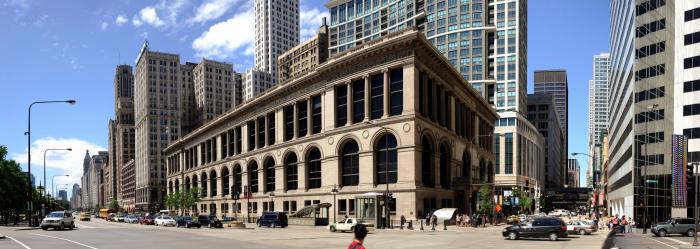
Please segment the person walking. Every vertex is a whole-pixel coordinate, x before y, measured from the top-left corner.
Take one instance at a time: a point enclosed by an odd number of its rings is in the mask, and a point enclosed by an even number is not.
[[[348,249],[366,249],[363,245],[365,239],[367,234],[368,234],[368,230],[364,224],[356,224],[354,230],[353,229],[354,234],[354,238],[350,245],[349,244]]]
[[[627,233],[628,227],[628,222],[625,215],[624,215],[621,217],[620,226],[621,224],[620,229],[621,233]]]

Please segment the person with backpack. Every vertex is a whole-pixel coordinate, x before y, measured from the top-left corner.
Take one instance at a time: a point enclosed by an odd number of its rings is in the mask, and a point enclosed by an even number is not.
[[[627,233],[628,231],[628,222],[625,216],[623,215],[620,222],[621,226],[620,227],[621,233]]]
[[[361,224],[356,224],[353,231],[354,233],[354,238],[350,245],[349,244],[348,249],[365,249],[364,245],[363,247],[364,239],[365,239],[367,234],[368,234],[368,231],[365,225]]]

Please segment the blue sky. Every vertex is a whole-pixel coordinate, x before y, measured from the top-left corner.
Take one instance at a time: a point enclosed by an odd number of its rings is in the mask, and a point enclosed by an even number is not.
[[[251,12],[252,0],[164,0],[66,1],[0,0],[0,28],[4,35],[0,42],[0,53],[5,59],[0,62],[0,105],[4,106],[0,132],[0,144],[8,146],[10,157],[17,159],[26,168],[26,137],[22,134],[26,131],[27,107],[34,100],[75,99],[79,102],[73,106],[61,104],[39,105],[32,108],[32,171],[40,182],[42,177],[42,153],[44,148],[73,147],[73,152],[52,152],[47,158],[47,177],[57,174],[71,174],[68,178],[56,178],[57,183],[73,183],[79,181],[85,149],[89,149],[92,154],[107,147],[107,122],[113,114],[113,79],[115,64],[132,64],[145,38],[149,40],[151,49],[181,54],[181,62],[188,61],[196,62],[205,57],[232,63],[236,71],[243,71],[252,64],[253,17]],[[529,49],[528,59],[529,91],[532,91],[532,71],[539,69],[564,68],[568,70],[570,123],[569,145],[570,151],[583,152],[587,151],[587,82],[591,77],[592,55],[608,49],[608,1],[602,0],[587,1],[529,0]],[[302,39],[311,35],[319,25],[321,17],[327,15],[323,0],[301,0]]]

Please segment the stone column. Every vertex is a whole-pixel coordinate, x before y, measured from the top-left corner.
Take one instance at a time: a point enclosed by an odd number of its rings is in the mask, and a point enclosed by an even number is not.
[[[373,150],[367,151],[360,151],[359,156],[359,187],[368,186],[373,186],[376,182],[375,175],[375,171],[373,159]]]
[[[298,190],[302,191],[307,189],[307,177],[308,179],[307,170],[307,166],[306,161],[301,161],[305,159],[303,153],[304,152],[300,152],[298,156],[297,172],[298,174]]]
[[[264,139],[264,146],[268,146],[268,136],[269,138],[270,134],[268,134],[269,129],[268,124],[268,116],[267,114],[263,114],[264,125],[263,123],[263,125],[265,129],[265,135],[263,139]]]
[[[310,97],[306,99],[307,105],[307,136],[310,136],[312,133],[312,128],[313,130],[312,123],[312,104],[311,97]]]
[[[419,74],[414,65],[410,64],[403,67],[403,85],[402,89],[403,93],[403,109],[402,114],[412,114],[417,113],[419,106],[419,101],[418,96],[420,95],[416,92],[421,88],[419,86],[420,82],[419,78]]]
[[[298,114],[296,102],[294,102],[293,106],[292,104],[293,110],[293,115],[294,123],[293,121],[294,132],[293,139],[295,139],[299,137],[297,121],[298,119]]]
[[[280,193],[284,192],[285,187],[286,183],[286,176],[284,168],[284,158],[282,158],[277,164],[276,162],[275,171],[275,188],[274,192],[276,193]]]

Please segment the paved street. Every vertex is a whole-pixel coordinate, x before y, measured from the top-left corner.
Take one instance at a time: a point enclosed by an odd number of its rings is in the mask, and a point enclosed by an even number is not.
[[[653,248],[670,249],[700,248],[700,247],[692,247],[693,237],[688,237],[680,235],[675,235],[664,237],[655,237],[652,233],[642,234],[640,230],[636,230],[635,233],[620,235],[615,236],[612,247],[624,249],[628,248],[641,249]]]
[[[110,223],[100,220],[94,220],[90,222],[80,222],[77,229],[73,231],[44,231],[40,229],[23,230],[13,227],[0,227],[0,233],[9,237],[0,241],[0,248],[6,249],[79,248],[194,248],[346,248],[352,237],[352,233],[331,233],[320,227],[291,227],[283,229],[260,228],[256,229],[193,229],[147,226],[134,224]],[[476,229],[448,227],[448,231],[438,230],[434,231],[406,230],[378,231],[369,235],[365,243],[367,248],[495,248],[517,248],[521,249],[564,248],[569,249],[600,248],[605,238],[603,233],[586,236],[572,236],[556,242],[536,239],[524,239],[515,241],[505,240],[499,235],[503,226]]]

